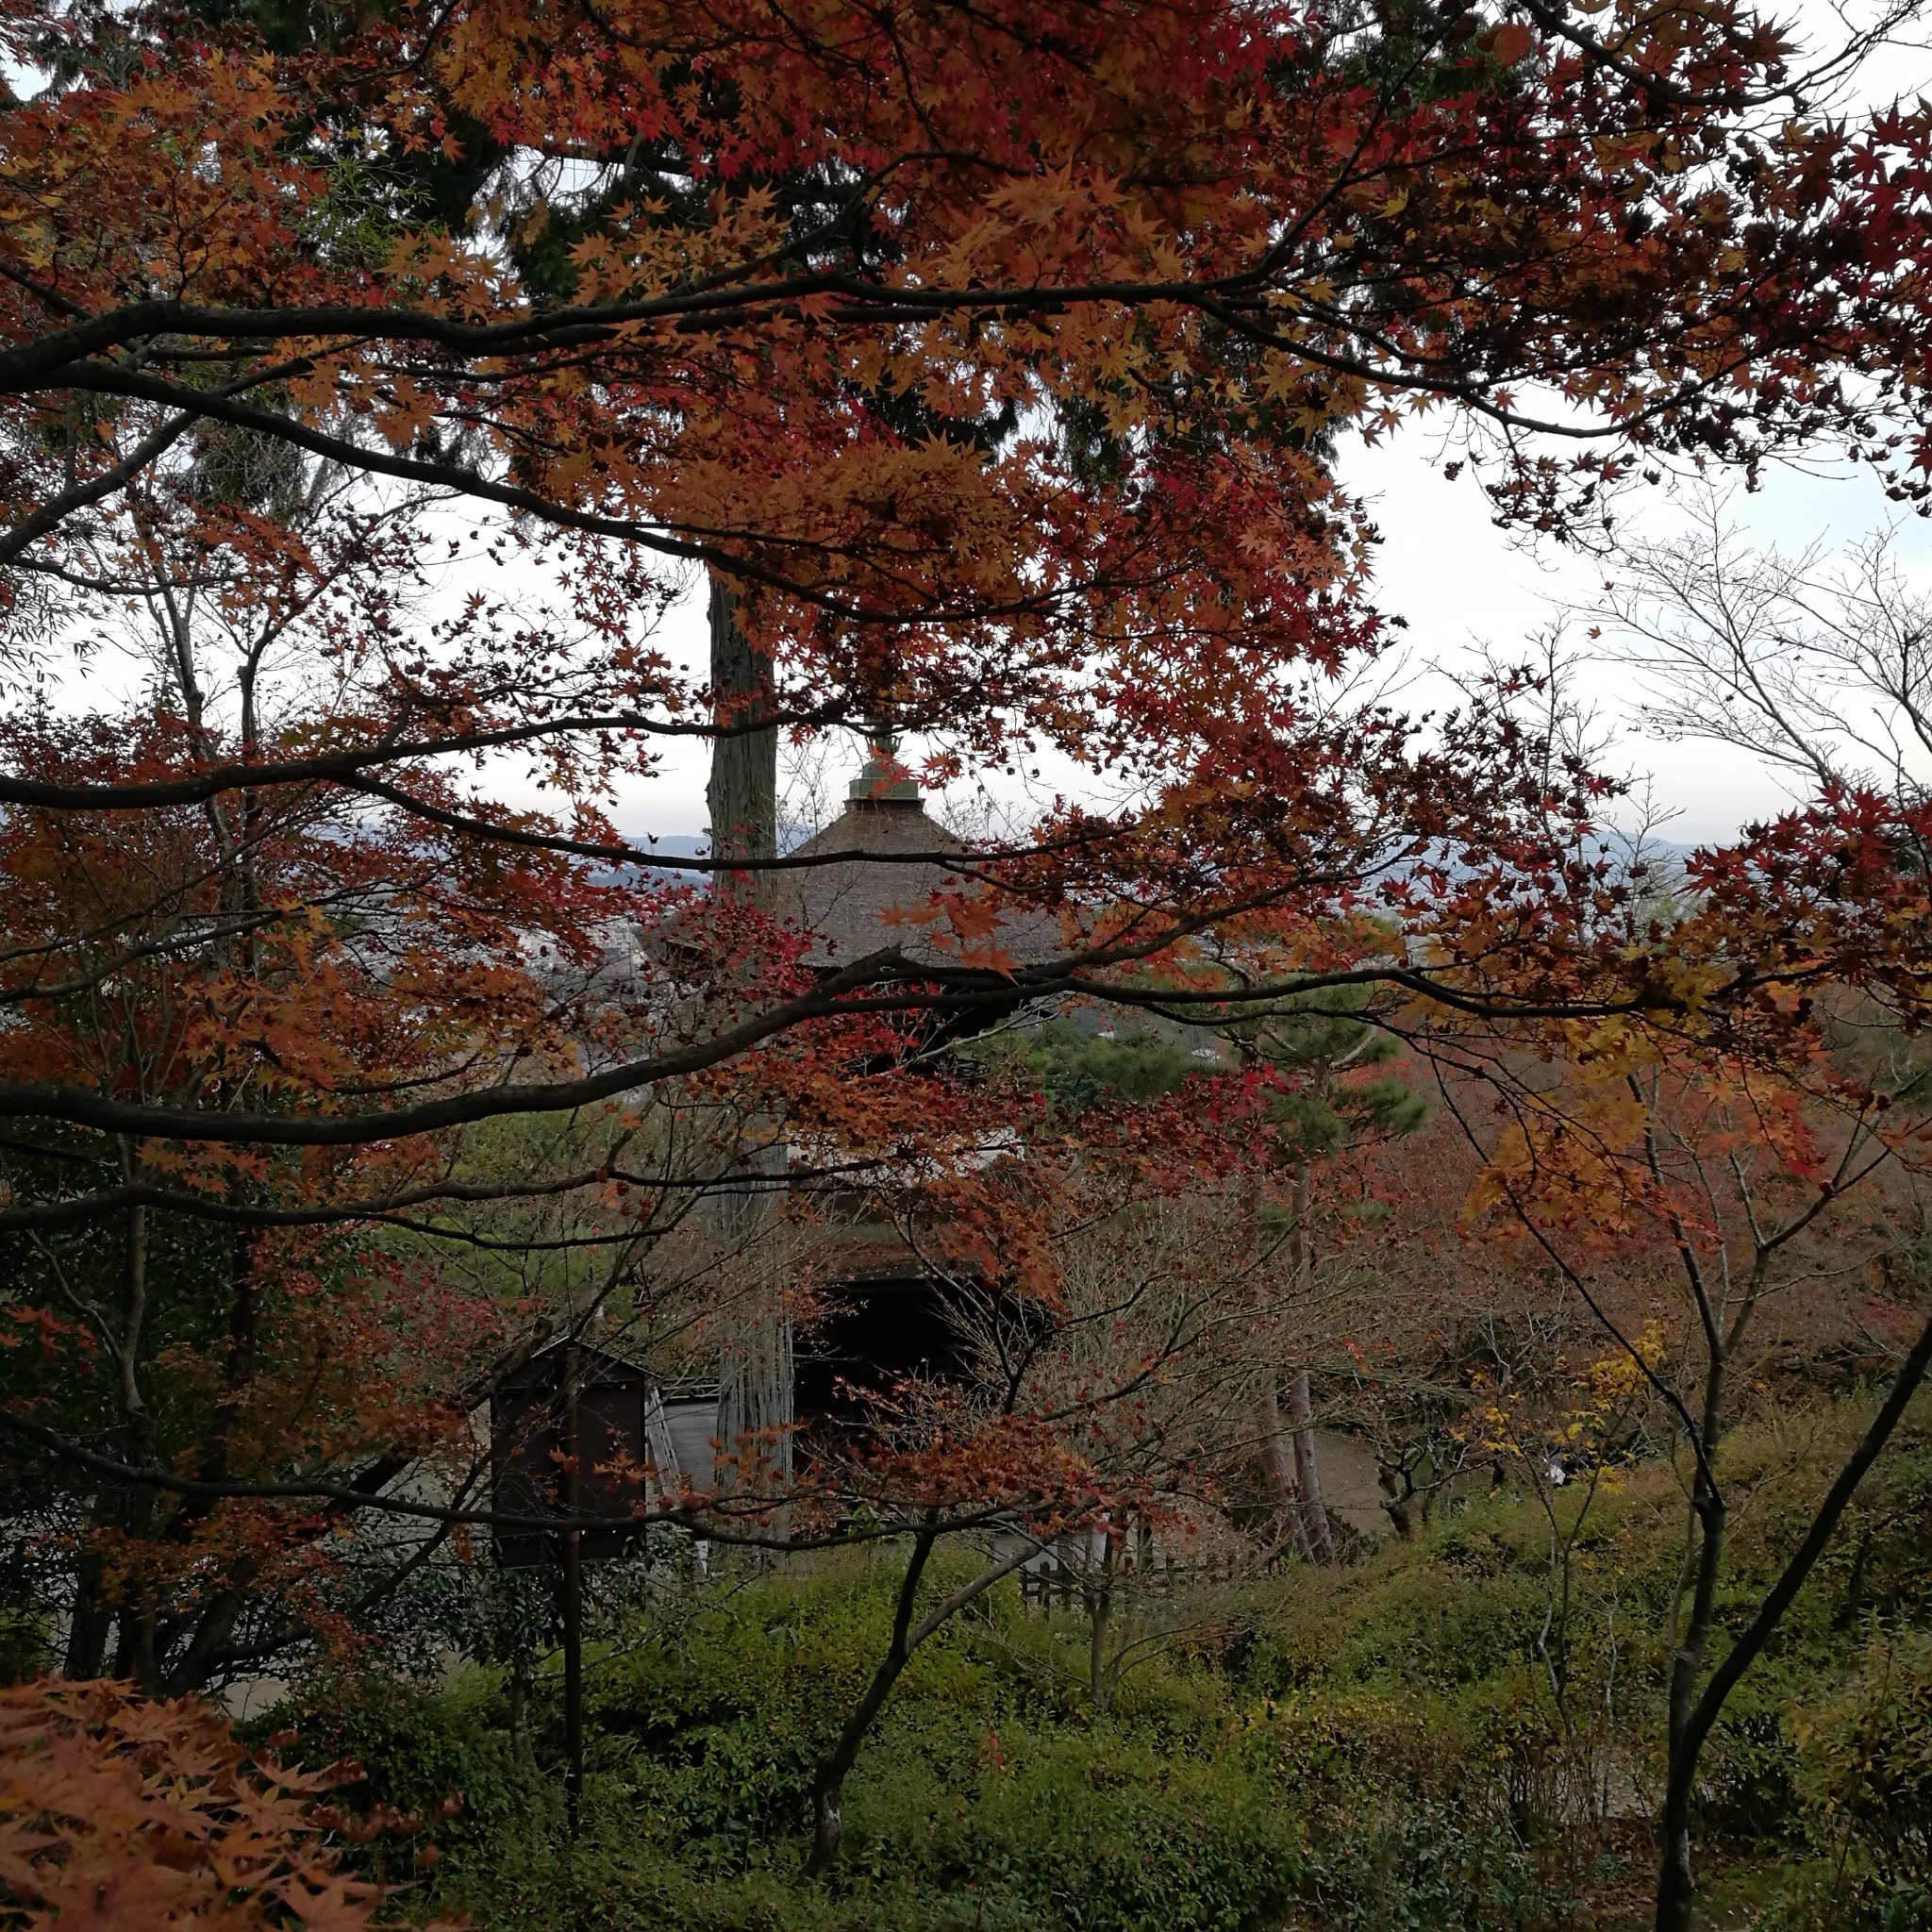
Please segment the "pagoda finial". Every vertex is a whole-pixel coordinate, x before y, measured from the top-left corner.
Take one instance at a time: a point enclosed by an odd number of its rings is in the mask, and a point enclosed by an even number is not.
[[[848,789],[848,799],[855,803],[920,803],[920,786],[897,758],[898,734],[890,724],[875,721],[864,727],[868,752],[867,759]]]

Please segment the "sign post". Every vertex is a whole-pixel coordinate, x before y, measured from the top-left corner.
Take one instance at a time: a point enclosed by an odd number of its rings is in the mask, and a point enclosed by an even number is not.
[[[582,1531],[575,1526],[563,1531],[561,1557],[563,1606],[564,1712],[566,1741],[566,1807],[569,1832],[574,1839],[579,1828],[584,1781],[584,1743],[581,1628],[582,1619]],[[579,1398],[577,1365],[573,1361],[568,1372],[565,1413],[566,1502],[568,1513],[575,1518],[581,1509]]]

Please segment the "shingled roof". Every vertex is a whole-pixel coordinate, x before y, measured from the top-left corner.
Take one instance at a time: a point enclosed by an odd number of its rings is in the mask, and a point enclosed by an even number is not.
[[[958,961],[958,954],[931,937],[952,938],[942,918],[935,927],[913,921],[895,923],[889,915],[924,908],[935,891],[971,891],[977,888],[933,855],[968,855],[971,848],[929,815],[917,785],[875,754],[851,786],[846,808],[838,820],[794,850],[794,858],[854,852],[863,858],[779,872],[767,903],[772,913],[813,935],[808,962],[831,970],[888,946],[900,946],[910,958]],[[1058,938],[1054,922],[1041,914],[1008,911],[991,938],[1007,958],[1022,963],[1052,957]]]

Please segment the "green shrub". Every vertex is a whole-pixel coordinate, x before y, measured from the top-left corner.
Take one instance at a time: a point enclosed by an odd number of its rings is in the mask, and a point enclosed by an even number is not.
[[[1809,1845],[1829,1880],[1819,1880],[1839,1924],[1893,1932],[1932,1925],[1932,1636],[1907,1631],[1871,1645],[1862,1671],[1836,1695],[1799,1713],[1794,1723],[1799,1791]]]
[[[251,1730],[293,1733],[287,1754],[292,1761],[314,1765],[353,1759],[364,1775],[338,1794],[338,1802],[358,1814],[383,1807],[437,1820],[426,1835],[439,1853],[436,1890],[469,1867],[496,1859],[532,1825],[541,1829],[562,1815],[554,1789],[517,1760],[507,1730],[496,1719],[493,1679],[479,1672],[458,1688],[435,1693],[379,1675],[321,1674]],[[365,1856],[384,1877],[398,1875],[381,1868],[392,1852],[378,1839]],[[452,1800],[460,1801],[452,1813],[439,1817]]]
[[[1371,1814],[1352,1813],[1344,1829],[1325,1834],[1325,1849],[1314,1867],[1310,1890],[1323,1913],[1307,1923],[1355,1932],[1509,1932],[1509,1928],[1550,1924],[1563,1913],[1563,1895],[1549,1890],[1528,1853],[1505,1831],[1452,1808],[1411,1800]]]
[[[1134,1676],[1107,1719],[1091,1718],[1058,1654],[1069,1636],[1004,1604],[949,1627],[915,1656],[846,1790],[844,1857],[820,1898],[830,1924],[858,1923],[891,1900],[890,1924],[1031,1924],[1084,1932],[1144,1927],[1234,1932],[1277,1923],[1301,1874],[1301,1850],[1276,1801],[1266,1763],[1223,1748],[1232,1723],[1226,1684],[1203,1664],[1173,1659]],[[665,1855],[711,1886],[706,1911],[748,1909],[761,1874],[794,1874],[804,1859],[811,1764],[864,1682],[889,1629],[897,1577],[888,1565],[763,1581],[672,1634],[647,1639],[601,1676],[596,1697],[609,1790],[622,1789]],[[658,1883],[635,1867],[627,1886]]]
[[[672,1926],[679,1932],[1546,1932],[1581,1926],[1614,1844],[1640,1864],[1648,1854],[1597,1814],[1656,1786],[1666,1609],[1680,1550],[1682,1494],[1661,1468],[1633,1473],[1575,1545],[1565,1638],[1552,1619],[1549,1524],[1533,1502],[1493,1497],[1350,1569],[1290,1571],[1275,1595],[1150,1657],[1100,1713],[1087,1695],[1085,1621],[1024,1614],[1008,1583],[922,1647],[892,1694],[845,1789],[845,1852],[828,1879],[805,1880],[810,1769],[866,1680],[887,1639],[900,1572],[884,1555],[721,1580],[611,1611],[589,1656],[590,1778],[581,1837],[566,1846],[555,1782],[562,1756],[554,1672],[539,1671],[531,1708],[539,1775],[511,1750],[499,1678],[476,1669],[437,1693],[340,1679],[305,1695],[303,1759],[355,1755],[370,1769],[362,1802],[425,1809],[458,1788],[466,1810],[436,1834],[445,1855],[426,1902],[493,1932]],[[1912,1629],[1926,1610],[1922,1524],[1932,1457],[1915,1435],[1868,1482],[1836,1548],[1713,1734],[1707,1760],[1699,1865],[1747,1856],[1755,1907],[1795,1852],[1806,1858],[1781,1908],[1790,1932],[1932,1932],[1927,1849],[1932,1785],[1932,1638]],[[1787,1554],[1807,1493],[1857,1418],[1852,1410],[1801,1418],[1787,1445],[1745,1442],[1783,1485],[1741,1519],[1721,1620],[1733,1628]],[[1550,1681],[1557,1649],[1568,1676],[1563,1710]],[[1865,1652],[1874,1618],[1893,1638]]]

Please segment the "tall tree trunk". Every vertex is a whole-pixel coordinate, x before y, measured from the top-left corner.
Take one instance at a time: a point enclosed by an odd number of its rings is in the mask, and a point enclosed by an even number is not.
[[[1256,1404],[1255,1424],[1273,1533],[1278,1537],[1285,1532],[1301,1558],[1312,1561],[1313,1554],[1307,1541],[1292,1464],[1291,1444],[1280,1413],[1278,1378],[1272,1360],[1266,1364]],[[1257,1213],[1254,1187],[1251,1181],[1245,1203],[1245,1217],[1252,1224]]]
[[[1806,1535],[1753,1616],[1693,1701],[1694,1672],[1680,1692],[1680,1665],[1690,1633],[1673,1663],[1669,1761],[1663,1812],[1655,1920],[1656,1932],[1690,1932],[1695,1895],[1689,1826],[1701,1751],[1731,1691],[1769,1641],[1827,1545],[1863,1477],[1890,1440],[1932,1365],[1932,1321],[1928,1321],[1900,1367],[1890,1392],[1817,1510]],[[1699,1585],[1709,1567],[1700,1550]]]
[[[153,1692],[176,1695],[201,1688],[218,1653],[225,1647],[248,1605],[246,1593],[259,1574],[259,1564],[241,1557],[199,1610],[160,1617],[129,1609],[123,1613],[121,1649],[125,1662],[117,1661],[117,1674],[130,1675]],[[204,1482],[217,1482],[231,1474],[231,1441],[257,1371],[259,1285],[257,1277],[258,1230],[238,1225],[229,1239],[230,1281],[227,1348],[220,1391],[197,1473]],[[185,1544],[214,1506],[206,1495],[181,1498],[161,1529],[170,1541]],[[185,1629],[193,1631],[187,1650],[171,1667],[168,1660],[173,1644]],[[242,1184],[239,1177],[231,1184],[230,1198],[237,1198]]]
[[[830,1748],[819,1759],[813,1781],[814,1842],[807,1866],[808,1874],[819,1874],[837,1859],[842,1830],[842,1790],[866,1735],[908,1659],[923,1642],[996,1582],[1021,1566],[1038,1546],[1026,1539],[940,1602],[916,1627],[910,1622],[920,1583],[939,1536],[935,1511],[928,1511],[915,1542],[896,1605],[892,1638],[863,1694]]]
[[[1116,1561],[1116,1545],[1113,1537],[1104,1535],[1098,1576],[1091,1579],[1087,1593],[1090,1621],[1090,1690],[1094,1710],[1104,1713],[1108,1706],[1110,1686],[1108,1669],[1108,1640],[1113,1607],[1113,1589]]]
[[[721,577],[710,578],[709,634],[714,737],[707,797],[714,858],[769,861],[776,856],[776,727],[752,728],[772,711],[774,690],[772,660],[755,648],[740,625],[738,596]],[[766,899],[769,872],[714,874],[714,890],[754,905]]]
[[[1306,1367],[1297,1370],[1290,1382],[1290,1409],[1293,1426],[1293,1442],[1298,1510],[1311,1553],[1319,1562],[1334,1562],[1335,1549],[1322,1491],[1308,1374]]]
[[[706,1198],[703,1217],[741,1306],[721,1343],[717,1435],[723,1450],[717,1477],[726,1483],[737,1477],[736,1453],[742,1439],[770,1432],[771,1454],[762,1475],[782,1485],[790,1476],[793,1372],[789,1324],[772,1308],[759,1266],[758,1251],[776,1216],[775,1180],[785,1168],[782,1145],[756,1146],[724,1178],[751,1181],[754,1187],[722,1188]],[[772,708],[773,674],[770,658],[755,649],[739,622],[738,595],[715,574],[710,579],[709,637],[714,737],[707,797],[714,858],[768,860],[776,856],[776,728],[746,729]],[[754,907],[768,900],[769,872],[714,873],[712,893]],[[755,1122],[742,1129],[755,1143],[762,1138]]]
[[[71,1679],[89,1680],[99,1676],[106,1663],[107,1646],[113,1628],[114,1611],[101,1592],[101,1565],[98,1557],[84,1553],[77,1569],[75,1599],[63,1660],[63,1674]]]
[[[1269,1507],[1279,1523],[1289,1530],[1298,1555],[1313,1561],[1313,1550],[1308,1541],[1292,1464],[1287,1432],[1280,1414],[1278,1391],[1272,1365],[1265,1377],[1257,1407],[1257,1432],[1261,1445],[1263,1467],[1271,1491]]]
[[[1660,1813],[1657,1926],[1673,1932],[1689,1932],[1695,1892],[1690,1840],[1690,1814],[1695,1788],[1696,1758],[1702,1742],[1690,1743],[1690,1725],[1713,1625],[1724,1555],[1727,1506],[1715,1481],[1714,1464],[1723,1437],[1723,1419],[1727,1375],[1727,1353],[1719,1323],[1707,1321],[1707,1354],[1690,1508],[1691,1606],[1673,1650],[1668,1682],[1666,1789]],[[1701,1310],[1708,1306],[1694,1273],[1691,1277]],[[1681,1597],[1673,1615],[1681,1616]]]
[[[152,1695],[160,1690],[158,1658],[158,1617],[152,1609],[133,1603],[124,1603],[118,1616],[118,1634],[113,1670],[114,1677],[131,1680],[140,1690]]]
[[[1666,1789],[1659,1822],[1659,1861],[1657,1924],[1659,1932],[1689,1932],[1695,1893],[1690,1840],[1690,1815],[1696,1782],[1696,1764],[1702,1740],[1690,1740],[1690,1724],[1712,1624],[1724,1547],[1725,1506],[1707,1476],[1706,1466],[1701,1464],[1693,1484],[1692,1503],[1698,1541],[1691,1614],[1672,1657],[1668,1694]]]
[[[585,1760],[582,1644],[582,1531],[574,1527],[565,1530],[560,1539],[562,1582],[566,1818],[569,1836],[574,1841],[581,1826]],[[582,1510],[579,1365],[574,1351],[567,1371],[563,1504],[571,1518]]]
[[[225,1586],[192,1622],[193,1635],[176,1661],[164,1672],[163,1686],[169,1695],[187,1695],[204,1690],[213,1674],[228,1660],[226,1654],[250,1603],[249,1591],[260,1574],[260,1565],[245,1557],[233,1564]]]
[[[806,1870],[812,1876],[824,1872],[837,1859],[842,1832],[842,1790],[864,1739],[913,1650],[912,1615],[921,1581],[938,1538],[929,1519],[916,1537],[896,1603],[891,1639],[860,1699],[847,1718],[833,1744],[821,1757],[815,1769],[812,1790],[814,1840]]]
[[[1304,1366],[1297,1370],[1290,1384],[1291,1415],[1294,1425],[1293,1446],[1296,1470],[1297,1507],[1305,1541],[1315,1561],[1333,1562],[1334,1545],[1322,1495],[1308,1374]],[[1293,1196],[1294,1213],[1293,1257],[1298,1304],[1305,1313],[1311,1299],[1314,1256],[1311,1218],[1312,1163],[1305,1157],[1296,1163]]]
[[[122,1322],[116,1348],[119,1393],[128,1442],[128,1460],[137,1467],[148,1464],[154,1456],[154,1423],[140,1382],[149,1289],[150,1229],[146,1208],[137,1204],[127,1209],[125,1220]],[[152,1535],[161,1500],[152,1488],[136,1485],[128,1497],[128,1527],[137,1538]],[[131,1184],[141,1177],[131,1141],[122,1137],[122,1164],[125,1178]]]
[[[706,1198],[706,1216],[710,1232],[725,1257],[737,1258],[729,1291],[737,1304],[724,1323],[719,1356],[719,1404],[715,1427],[722,1451],[714,1477],[721,1488],[770,1485],[782,1489],[791,1479],[795,1367],[791,1325],[775,1307],[769,1258],[759,1254],[759,1243],[776,1219],[773,1192],[750,1193],[719,1190]],[[783,1148],[756,1150],[734,1170],[743,1180],[782,1172]],[[756,1444],[756,1473],[743,1467],[745,1449]]]
[[[118,1388],[129,1462],[140,1466],[149,1461],[153,1452],[153,1423],[141,1390],[139,1371],[148,1292],[149,1226],[145,1208],[137,1205],[127,1210],[124,1224],[123,1308],[115,1347]],[[108,1664],[108,1642],[118,1627],[116,1675],[132,1674],[151,1649],[136,1633],[144,1614],[131,1604],[112,1602],[102,1590],[103,1569],[97,1558],[84,1555],[76,1577],[76,1593],[65,1663],[66,1675],[77,1678],[97,1677]],[[134,1484],[126,1493],[124,1507],[97,1511],[96,1522],[104,1522],[109,1513],[121,1514],[124,1525],[137,1538],[151,1534],[158,1496],[153,1490]],[[130,1141],[123,1136],[120,1150],[124,1178],[131,1183],[139,1177]]]

